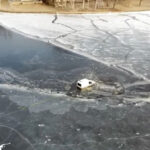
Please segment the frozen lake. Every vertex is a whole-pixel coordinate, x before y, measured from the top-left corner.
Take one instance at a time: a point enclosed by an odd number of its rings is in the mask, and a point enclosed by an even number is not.
[[[132,149],[136,150],[149,149],[150,145],[150,129],[149,131],[150,121],[149,117],[150,111],[149,97],[150,91],[150,86],[148,81],[142,78],[137,76],[126,70],[119,69],[115,67],[105,65],[102,63],[91,60],[87,58],[64,50],[46,43],[27,38],[0,27],[0,145],[6,144],[2,149],[11,150],[71,150],[99,150],[101,149],[106,150],[110,149],[115,150],[123,149],[122,150]],[[71,96],[68,95],[68,91],[72,89],[73,83],[77,80],[85,77],[99,81],[108,82],[108,81],[112,83],[117,82],[121,83],[125,89],[125,93],[119,95],[115,95],[108,91],[104,94],[100,90],[96,93],[87,93]]]
[[[105,64],[113,66],[121,70],[125,70],[135,74],[137,76],[142,78],[146,80],[150,80],[150,50],[149,52],[150,46],[150,11],[141,12],[112,13],[95,14],[67,15],[59,14],[55,15],[49,14],[18,14],[0,13],[0,23],[10,29],[30,37],[39,39],[53,44],[62,47],[71,51],[96,60]]]

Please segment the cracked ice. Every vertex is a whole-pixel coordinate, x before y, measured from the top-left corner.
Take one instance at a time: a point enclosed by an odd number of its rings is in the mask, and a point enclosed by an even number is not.
[[[150,76],[150,65],[149,67],[150,59],[150,39],[150,32],[149,28],[150,16],[150,12],[133,12],[131,13],[115,13],[84,15],[62,15],[58,14],[54,15],[44,14],[15,14],[1,13],[0,18],[0,24],[1,24],[8,28],[30,37],[37,38],[56,45],[82,55],[90,57],[104,63],[108,65],[113,65],[120,68],[121,70],[125,69],[145,79],[149,80]]]

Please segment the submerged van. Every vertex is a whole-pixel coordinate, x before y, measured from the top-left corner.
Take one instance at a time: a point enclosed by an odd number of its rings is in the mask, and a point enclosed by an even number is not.
[[[77,85],[76,83],[77,88],[82,89],[90,87],[96,84],[95,83],[95,82],[91,80],[89,80],[85,78],[86,79],[84,79],[77,81]]]

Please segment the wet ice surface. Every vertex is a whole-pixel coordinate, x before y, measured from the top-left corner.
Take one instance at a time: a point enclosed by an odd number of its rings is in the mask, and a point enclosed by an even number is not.
[[[18,150],[64,150],[68,149],[79,150],[89,150],[110,149],[114,150],[118,149],[137,149],[135,150],[148,149],[150,146],[150,133],[149,129],[150,121],[149,117],[150,111],[149,97],[150,93],[150,85],[148,81],[133,74],[126,70],[121,70],[111,66],[109,67],[103,64],[69,52],[64,51],[64,50],[39,41],[33,40],[26,38],[0,27],[0,145],[3,149]],[[92,92],[78,93],[74,95],[67,94],[69,92],[74,92],[73,86],[75,81],[84,77],[98,81],[96,82],[103,81],[103,83],[113,83],[118,82],[122,84],[125,89],[125,93],[117,96],[110,91],[103,92],[105,91],[96,90]]]
[[[150,66],[149,68],[150,56],[150,28],[149,30],[150,22],[150,12],[149,11],[145,12],[111,13],[84,15],[59,15],[61,14],[56,15],[40,14],[17,14],[1,13],[0,18],[0,23],[6,26],[11,29],[26,35],[43,40],[47,42],[55,44],[75,52],[95,59],[106,64],[115,66],[121,70],[126,70],[132,72],[141,77],[149,80],[150,76]],[[27,23],[30,22],[30,24]]]

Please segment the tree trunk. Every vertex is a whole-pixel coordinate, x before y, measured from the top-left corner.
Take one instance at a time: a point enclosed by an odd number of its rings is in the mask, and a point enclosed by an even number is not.
[[[95,5],[95,9],[99,8],[104,5],[102,4],[104,3],[103,0],[96,0]]]
[[[83,0],[83,4],[82,7],[84,10],[85,6],[85,0]]]
[[[141,6],[143,0],[140,0],[139,2],[139,6]]]
[[[106,0],[106,5],[108,8],[109,4],[109,0]]]
[[[67,6],[67,0],[63,0],[63,7],[66,8]]]
[[[75,7],[75,0],[72,0],[72,9],[76,8]]]
[[[95,0],[95,10],[97,7],[97,0]]]
[[[88,0],[88,10],[90,6],[90,0]]]
[[[116,4],[118,1],[119,0],[114,0],[113,6],[113,10],[115,8]]]

